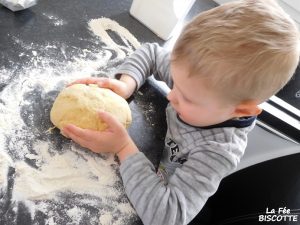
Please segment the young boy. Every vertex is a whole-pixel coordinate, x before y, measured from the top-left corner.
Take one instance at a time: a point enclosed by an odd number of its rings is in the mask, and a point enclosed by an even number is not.
[[[203,13],[198,16],[185,27],[172,52],[168,53],[156,44],[145,44],[128,58],[118,71],[118,79],[90,78],[79,80],[74,83],[94,83],[112,90],[126,99],[144,83],[145,79],[152,74],[159,80],[165,81],[171,90],[167,97],[170,102],[166,110],[168,129],[165,140],[165,147],[157,174],[153,165],[137,148],[123,126],[107,113],[99,112],[99,117],[107,123],[109,127],[104,133],[82,129],[68,124],[63,131],[77,143],[96,152],[114,152],[119,158],[121,163],[120,170],[124,185],[128,196],[144,224],[151,225],[187,224],[197,215],[207,200],[216,190],[221,180],[235,169],[243,154],[247,143],[247,134],[254,126],[256,117],[261,111],[258,105],[266,100],[284,86],[292,76],[298,64],[299,54],[299,34],[295,23],[273,0],[244,0],[223,5]]]

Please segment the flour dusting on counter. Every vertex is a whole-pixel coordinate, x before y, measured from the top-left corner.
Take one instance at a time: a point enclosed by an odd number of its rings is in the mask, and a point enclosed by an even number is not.
[[[108,18],[100,18],[98,19],[94,19],[90,21],[89,20],[89,25],[90,29],[95,35],[99,36],[104,43],[111,48],[117,53],[117,57],[124,58],[125,54],[124,50],[128,50],[126,48],[130,47],[130,51],[131,50],[133,50],[130,46],[132,45],[135,48],[139,48],[140,44],[136,38],[126,29],[118,24],[117,22],[112,20]],[[126,45],[127,43],[127,47],[124,48],[124,46],[115,43],[112,39],[107,32],[109,30],[113,31],[118,35],[119,35],[122,40]]]
[[[32,43],[27,43],[13,36],[15,44],[23,50],[18,56],[22,59],[26,59],[26,64],[21,66],[16,62],[12,62],[9,68],[0,66],[0,185],[1,205],[5,205],[9,208],[0,208],[0,215],[5,215],[3,219],[6,223],[15,224],[17,218],[13,218],[19,210],[30,215],[31,225],[43,218],[45,224],[63,224],[65,220],[70,224],[131,224],[137,220],[137,215],[126,196],[118,169],[119,165],[113,155],[107,154],[97,154],[82,148],[59,134],[58,130],[48,131],[52,126],[49,116],[53,102],[60,90],[68,83],[76,79],[89,76],[110,76],[117,66],[124,60],[125,56],[131,53],[139,44],[131,33],[110,19],[102,18],[98,20],[92,20],[87,27],[97,36],[91,36],[91,45],[82,49],[62,43],[47,43],[43,46]],[[116,44],[107,33],[108,28],[118,34],[124,41],[124,45]],[[60,19],[53,16],[53,20],[57,21]]]
[[[42,15],[51,21],[51,23],[55,26],[61,26],[66,24],[66,22],[58,17],[59,16],[52,15],[54,14],[49,14],[43,13]]]

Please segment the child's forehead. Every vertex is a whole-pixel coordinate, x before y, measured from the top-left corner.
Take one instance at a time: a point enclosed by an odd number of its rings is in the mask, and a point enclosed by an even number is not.
[[[207,83],[207,78],[200,75],[199,74],[190,72],[191,71],[187,65],[183,64],[184,65],[178,65],[174,66],[171,70],[171,75],[172,79],[176,86],[177,86],[188,92],[192,90],[195,92],[198,90],[200,92],[201,87],[209,88],[208,81]]]
[[[174,76],[176,80],[181,79],[187,79],[194,82],[198,83],[199,82],[204,82],[202,81],[206,79],[205,78],[204,74],[201,74],[201,72],[195,69],[193,69],[189,63],[183,60],[179,60],[181,61],[172,61],[170,65],[171,70],[170,70],[172,78],[174,79]]]
[[[182,60],[171,60],[170,65],[172,75],[174,73],[180,72],[182,74],[189,75],[191,70],[190,67],[189,63],[184,60],[180,59]]]

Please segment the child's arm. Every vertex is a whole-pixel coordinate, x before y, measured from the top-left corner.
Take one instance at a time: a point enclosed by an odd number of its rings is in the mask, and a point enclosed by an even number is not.
[[[170,54],[162,48],[157,44],[150,44],[148,43],[143,45],[128,57],[125,62],[121,65],[115,74],[116,79],[112,79],[100,77],[92,77],[80,79],[76,80],[68,85],[69,86],[75,84],[97,84],[99,87],[108,88],[126,99],[132,95],[134,91],[139,89],[146,79],[153,74],[156,79],[163,81],[172,89],[173,83],[170,74],[169,68],[170,62]]]
[[[218,128],[213,132],[207,132],[204,140],[198,145],[193,146],[189,145],[190,150],[187,160],[181,167],[176,169],[174,173],[169,179],[167,186],[157,174],[153,165],[138,149],[129,136],[126,130],[114,117],[107,113],[100,113],[99,117],[108,124],[108,128],[101,132],[83,129],[70,125],[64,128],[63,132],[73,139],[77,143],[95,152],[111,152],[117,154],[121,162],[120,171],[125,189],[128,197],[145,225],[166,225],[187,224],[201,209],[207,200],[216,190],[222,178],[234,169],[243,153],[245,145],[246,139],[244,133],[235,133],[230,129],[225,139],[216,141],[216,137],[224,136],[223,130]],[[187,149],[182,149],[182,152],[187,151]]]
[[[173,83],[170,74],[169,65],[170,67],[170,53],[165,50],[155,43],[151,44],[147,43],[143,45],[128,57],[127,57],[125,61],[118,69],[115,74],[116,77],[119,78],[121,74],[125,74],[131,77],[135,80],[137,85],[135,90],[138,90],[149,76],[153,75],[157,80],[164,81],[172,89]]]
[[[244,145],[239,137],[232,137],[238,140],[237,143],[222,143],[214,141],[195,148],[189,153],[187,161],[170,176],[167,186],[156,173],[154,166],[145,156],[142,152],[130,156],[121,164],[120,171],[125,189],[128,197],[145,225],[166,225],[175,225],[188,224],[200,211],[210,196],[216,191],[221,180],[236,168],[238,161],[243,153],[243,149],[240,144]],[[211,137],[205,137],[207,140]]]

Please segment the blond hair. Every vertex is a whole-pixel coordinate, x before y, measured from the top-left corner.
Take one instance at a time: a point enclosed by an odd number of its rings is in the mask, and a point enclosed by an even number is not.
[[[289,80],[292,76],[298,64],[299,56],[299,32],[296,24],[280,7],[274,0],[246,0],[225,4],[200,14],[185,27],[174,47],[172,54],[172,62],[181,61],[188,63],[190,76],[198,75],[203,77],[207,81],[207,85],[223,95],[229,100],[238,102],[246,100],[256,100],[263,102],[281,89]]]

